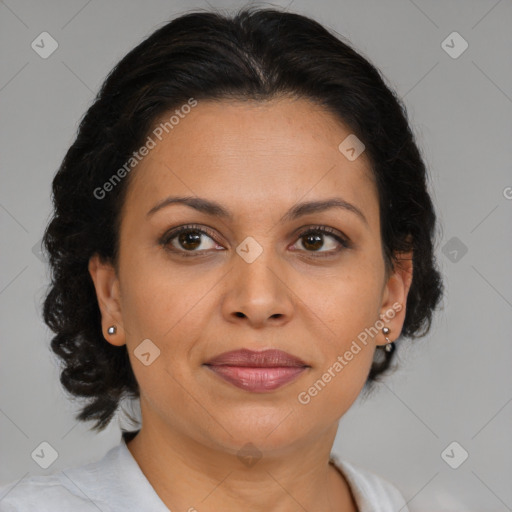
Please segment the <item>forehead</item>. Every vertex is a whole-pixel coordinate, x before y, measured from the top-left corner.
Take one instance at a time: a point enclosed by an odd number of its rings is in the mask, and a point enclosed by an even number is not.
[[[362,209],[371,207],[370,203],[377,199],[370,164],[364,152],[355,161],[350,161],[339,149],[339,144],[352,132],[339,119],[319,105],[304,99],[282,98],[268,101],[214,101],[210,100],[200,101],[186,114],[173,118],[173,123],[168,123],[174,111],[161,116],[153,125],[160,130],[149,134],[155,144],[146,157],[137,165],[129,191],[130,202],[144,203],[146,211],[166,195],[177,194],[205,196],[243,209],[250,199],[253,210],[256,205],[262,208],[283,203],[290,205],[301,199],[315,199],[338,192],[347,200],[358,204]]]
[[[177,157],[190,157],[189,151],[191,144],[205,157],[242,159],[246,156],[262,158],[273,157],[293,157],[310,155],[323,160],[339,156],[339,143],[352,132],[341,120],[318,104],[303,98],[282,97],[271,100],[260,101],[252,100],[202,100],[187,114],[180,118],[166,113],[156,121],[154,131],[158,130],[163,140],[157,140],[158,146],[152,153],[155,157],[170,152]],[[364,170],[368,163],[363,152],[359,161],[352,166]],[[173,120],[172,126],[168,121],[172,116]]]

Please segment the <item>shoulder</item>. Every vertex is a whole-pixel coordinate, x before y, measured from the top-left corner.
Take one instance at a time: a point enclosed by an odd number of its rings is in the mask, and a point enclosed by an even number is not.
[[[25,477],[20,480],[0,486],[0,512],[27,512],[31,511],[46,512],[72,511],[83,512],[98,512],[98,507],[105,512],[111,510],[102,504],[95,503],[82,491],[71,481],[67,480],[64,473],[60,472],[50,475],[44,475]]]
[[[99,512],[112,512],[116,511],[131,512],[141,512],[147,510],[154,512],[168,512],[168,508],[163,503],[141,470],[124,441],[108,450],[101,459],[83,465],[65,468],[58,472],[46,475],[24,477],[0,487],[0,512]]]
[[[385,478],[354,463],[337,459],[332,457],[333,462],[343,474],[347,480],[359,508],[359,512],[395,512],[399,510],[402,512],[409,512],[404,497],[395,485]]]
[[[26,476],[18,480],[0,486],[0,512],[27,512],[31,511],[46,512],[72,511],[81,512],[99,512],[97,511],[108,512],[112,510],[105,501],[103,496],[98,492],[101,482],[98,478],[102,472],[112,465],[113,458],[117,450],[115,447],[100,460],[87,464],[67,468],[51,474]]]

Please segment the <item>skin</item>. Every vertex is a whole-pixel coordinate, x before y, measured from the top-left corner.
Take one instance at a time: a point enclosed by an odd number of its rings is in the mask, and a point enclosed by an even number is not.
[[[404,254],[392,274],[386,275],[382,251],[377,193],[365,153],[351,162],[337,148],[351,132],[336,117],[306,99],[281,98],[268,101],[202,101],[133,169],[121,220],[119,269],[93,255],[88,265],[101,309],[104,337],[115,346],[126,345],[141,394],[142,430],[127,446],[162,501],[173,511],[251,510],[268,512],[358,510],[346,480],[328,461],[340,419],[355,401],[366,380],[376,347],[387,343],[381,329],[367,344],[306,406],[298,402],[298,394],[309,389],[366,328],[371,326],[397,303],[403,308],[387,323],[390,341],[398,338],[405,318],[405,305],[412,278],[412,254]],[[240,348],[259,350],[276,347],[302,359],[311,367],[297,379],[270,393],[253,393],[224,382],[202,364],[218,354]],[[170,205],[147,217],[146,213],[169,195],[196,196],[216,201],[234,213],[232,220],[216,218],[183,205]],[[203,256],[183,257],[187,250],[176,237],[170,244],[176,252],[167,251],[158,241],[167,230],[187,224],[210,228],[216,239],[202,234],[201,245],[188,251],[201,251]],[[289,221],[279,220],[297,202],[339,197],[359,208],[368,222],[348,210],[334,208]],[[328,226],[352,242],[346,249],[327,233],[315,250],[300,233],[315,225]],[[251,264],[240,257],[235,248],[250,235],[264,250]],[[161,353],[148,367],[133,354],[138,345],[148,337]],[[239,460],[238,452],[250,441],[262,457],[250,467]],[[116,335],[106,333],[110,324],[118,326]]]

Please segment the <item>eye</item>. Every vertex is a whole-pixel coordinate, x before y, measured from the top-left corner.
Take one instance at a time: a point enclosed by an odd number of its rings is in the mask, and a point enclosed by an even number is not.
[[[340,251],[340,246],[344,248],[348,248],[351,246],[346,238],[345,238],[335,230],[326,226],[316,226],[303,231],[299,235],[299,241],[306,252],[322,253],[320,257],[332,256]],[[326,236],[331,239],[331,242],[326,244],[324,240]],[[319,250],[324,248],[327,247],[327,250]]]
[[[206,229],[197,227],[194,225],[186,225],[175,229],[163,235],[160,242],[167,250],[180,253],[184,256],[197,256],[202,252],[211,249],[215,249],[218,245],[213,238],[213,233]],[[210,243],[207,242],[203,237],[209,238]]]
[[[164,234],[161,238],[159,243],[167,250],[185,257],[193,256],[200,256],[211,250],[225,250],[215,240],[215,234],[206,228],[193,225],[185,225],[172,230]],[[314,253],[316,257],[327,257],[335,255],[344,248],[350,248],[350,242],[337,231],[327,226],[315,226],[299,233],[298,238],[305,252]],[[324,241],[325,236],[330,240],[329,244]]]

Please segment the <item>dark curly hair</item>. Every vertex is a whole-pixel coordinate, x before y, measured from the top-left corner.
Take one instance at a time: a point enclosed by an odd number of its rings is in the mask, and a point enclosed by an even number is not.
[[[443,292],[443,283],[433,255],[436,217],[428,191],[426,169],[408,122],[405,107],[373,65],[341,38],[308,17],[272,8],[252,7],[243,8],[230,16],[203,10],[191,11],[163,25],[127,54],[108,75],[93,103],[81,120],[76,137],[53,180],[53,214],[44,233],[43,244],[51,269],[52,279],[44,303],[44,321],[55,334],[50,347],[63,363],[59,380],[72,397],[84,397],[86,401],[76,419],[82,421],[95,420],[94,429],[101,431],[110,423],[123,398],[138,399],[139,390],[125,346],[117,347],[106,342],[102,332],[101,317],[94,286],[88,270],[89,259],[95,253],[118,268],[120,214],[134,170],[101,199],[95,191],[109,180],[144,142],[159,118],[191,99],[250,99],[263,100],[285,95],[308,99],[324,107],[344,123],[364,143],[378,189],[384,260],[388,271],[396,264],[396,252],[413,251],[413,278],[406,305],[406,315],[401,336],[411,338],[422,337],[429,331],[433,312]],[[396,353],[377,350],[365,385],[366,389],[387,370]]]

